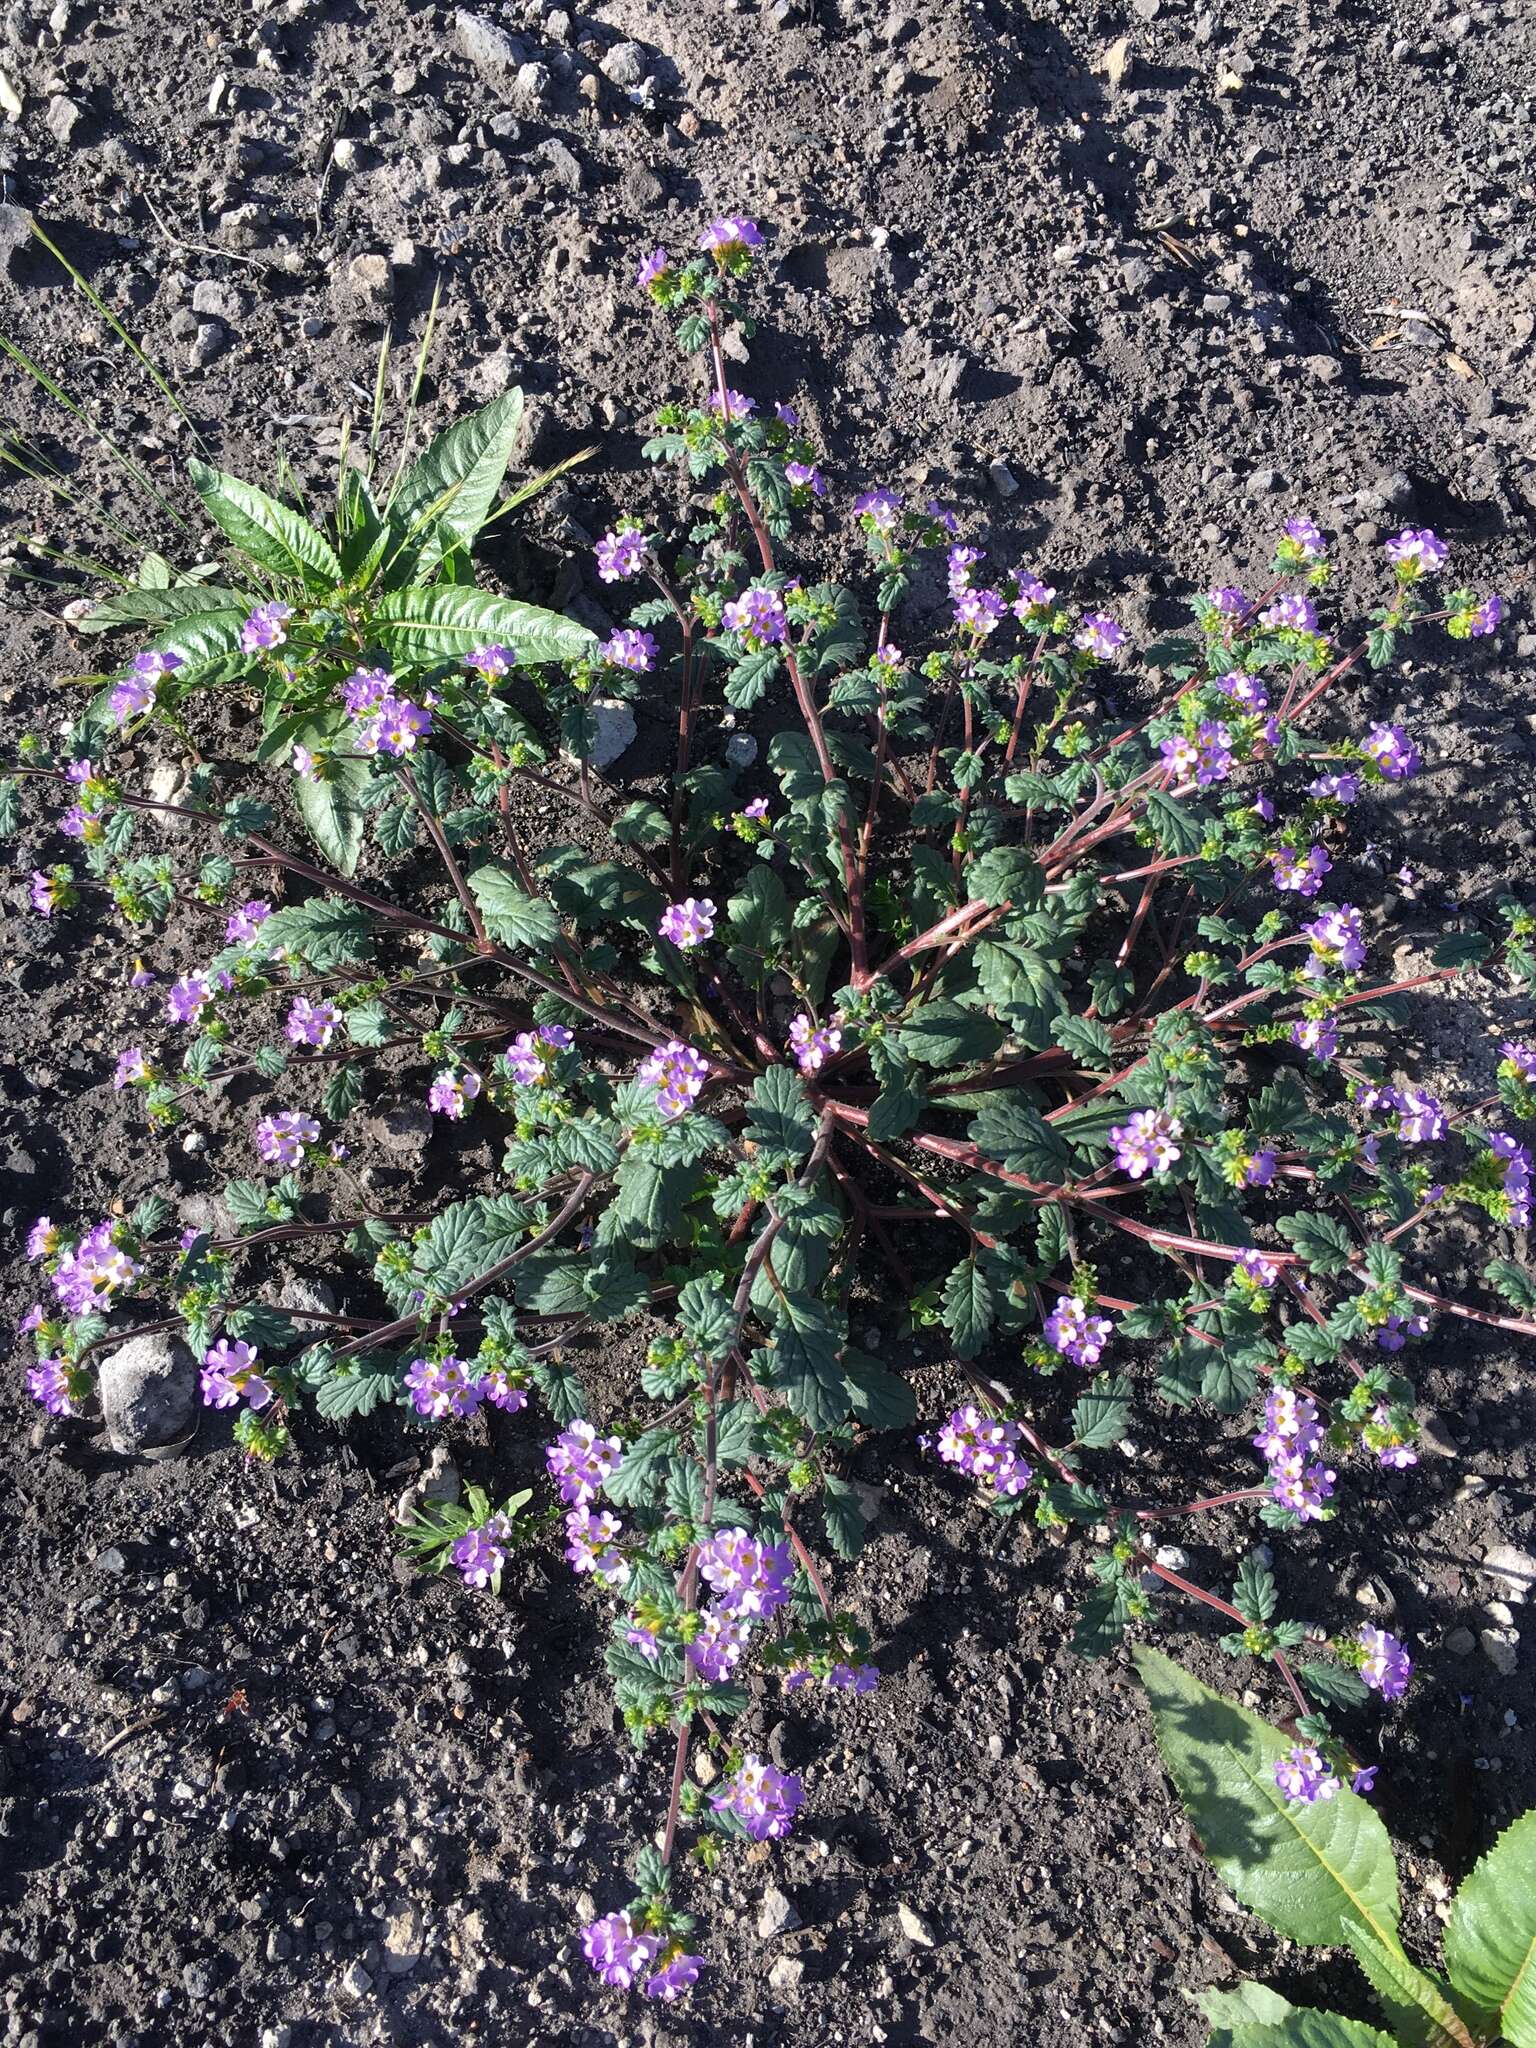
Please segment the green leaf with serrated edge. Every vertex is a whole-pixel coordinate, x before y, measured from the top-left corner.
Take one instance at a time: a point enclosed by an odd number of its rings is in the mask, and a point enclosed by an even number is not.
[[[493,864],[475,870],[467,879],[489,935],[501,945],[534,950],[551,946],[560,936],[559,920],[548,902],[528,894],[509,870]]]
[[[1397,1948],[1388,1948],[1356,1921],[1346,1918],[1341,1929],[1361,1968],[1370,1981],[1401,2048],[1473,2048],[1473,2036],[1434,1978],[1416,1967]]]
[[[1047,1185],[1057,1186],[1071,1177],[1071,1155],[1063,1138],[1035,1109],[1024,1103],[1004,1101],[985,1107],[970,1126],[970,1139],[986,1160],[994,1160],[1006,1170]]]
[[[1096,1020],[1062,1015],[1053,1026],[1056,1044],[1096,1070],[1110,1072],[1119,1061],[1108,1027]],[[1124,1110],[1117,1111],[1117,1120],[1123,1120]]]
[[[1362,1704],[1368,1699],[1368,1690],[1356,1672],[1343,1665],[1310,1662],[1300,1666],[1298,1674],[1306,1688],[1319,1703],[1351,1709]]]
[[[386,516],[395,546],[386,550],[385,569],[394,581],[423,576],[454,546],[469,549],[487,519],[504,476],[523,420],[523,391],[514,387],[440,434],[404,474],[386,506]],[[396,547],[402,552],[399,565],[389,559]]]
[[[1445,1957],[1452,1988],[1462,2011],[1476,2016],[1488,2032],[1500,2034],[1516,2048],[1536,2048],[1536,1813],[1535,1809],[1519,1817],[1477,1863],[1456,1894],[1445,1936]]]
[[[1346,1227],[1330,1217],[1310,1212],[1302,1212],[1280,1218],[1277,1225],[1279,1232],[1312,1269],[1327,1278],[1342,1271],[1359,1256],[1361,1251]]]
[[[1072,1648],[1075,1654],[1090,1660],[1109,1654],[1122,1641],[1130,1612],[1130,1592],[1123,1580],[1116,1578],[1096,1586],[1085,1598],[1080,1607],[1072,1638]]]
[[[295,512],[257,488],[191,458],[187,470],[206,510],[240,552],[274,574],[299,580],[316,592],[334,590],[344,581],[341,564],[326,538]]]
[[[982,1012],[965,1009],[951,1001],[923,1004],[901,1025],[899,1037],[902,1050],[912,1059],[939,1070],[976,1064],[990,1057],[1004,1043],[1005,1031]]]
[[[743,1135],[763,1151],[769,1164],[799,1166],[811,1152],[816,1117],[799,1075],[791,1066],[771,1066],[755,1080],[750,1096],[751,1112]]]
[[[774,1389],[784,1395],[792,1412],[810,1428],[822,1433],[845,1419],[849,1408],[848,1389],[840,1361],[844,1335],[833,1309],[815,1297],[785,1293],[774,1300],[772,1349],[756,1354],[760,1370]]]
[[[975,1358],[983,1346],[995,1320],[995,1304],[987,1277],[972,1257],[960,1262],[948,1276],[942,1294],[943,1321],[951,1336],[956,1355],[963,1359]]]
[[[1268,1622],[1275,1613],[1278,1602],[1278,1593],[1274,1576],[1260,1554],[1255,1552],[1244,1559],[1239,1569],[1232,1599],[1248,1622],[1258,1625]]]
[[[360,799],[370,772],[365,760],[335,755],[326,762],[322,780],[295,776],[293,787],[296,806],[314,844],[342,877],[353,875],[363,846],[365,815]]]
[[[744,1466],[753,1454],[759,1415],[754,1404],[744,1399],[721,1404],[718,1411],[716,1433],[716,1456],[722,1466]]]
[[[281,948],[322,972],[367,961],[372,951],[373,920],[364,909],[335,897],[319,897],[302,904],[285,906],[271,915],[261,926],[260,942],[263,948]]]
[[[1233,1893],[1280,1933],[1304,1945],[1336,1945],[1343,1916],[1351,1914],[1388,1946],[1395,1946],[1399,1909],[1397,1880],[1389,1838],[1377,1813],[1349,1790],[1306,1807],[1287,1801],[1274,1780],[1274,1763],[1291,1745],[1281,1733],[1242,1706],[1219,1695],[1158,1651],[1139,1645],[1132,1654],[1147,1694],[1162,1758],[1211,1862]]]
[[[1197,2003],[1213,2027],[1224,2029],[1243,2023],[1272,2024],[1283,2020],[1296,2009],[1281,1994],[1262,1984],[1245,1982],[1230,1990],[1208,1989],[1198,1994]]]
[[[1234,2048],[1396,2048],[1390,2036],[1367,2024],[1317,2009],[1293,2008],[1281,2023],[1269,2024],[1241,2024],[1231,2027],[1226,2037]]]
[[[349,1062],[344,1062],[336,1067],[322,1094],[322,1112],[330,1121],[341,1121],[358,1105],[362,1096],[362,1077],[360,1069]]]
[[[907,1381],[863,1353],[850,1347],[844,1353],[842,1364],[848,1409],[865,1428],[880,1430],[909,1427],[916,1419],[917,1406],[915,1393]]]
[[[74,622],[74,629],[83,635],[101,633],[129,625],[167,625],[204,614],[228,611],[247,617],[258,601],[224,585],[185,584],[159,588],[142,588],[120,591],[95,603],[90,611]]]
[[[1100,1375],[1094,1382],[1089,1392],[1079,1397],[1073,1407],[1072,1422],[1074,1441],[1079,1447],[1088,1449],[1107,1448],[1121,1441],[1125,1435],[1133,1383],[1123,1377]]]
[[[1495,1258],[1484,1268],[1484,1280],[1493,1288],[1516,1310],[1526,1314],[1536,1314],[1536,1280],[1521,1267],[1509,1260]]]
[[[425,666],[441,661],[459,662],[476,647],[495,642],[513,648],[519,663],[529,666],[578,660],[592,652],[597,638],[590,630],[557,613],[463,585],[440,585],[383,593],[373,608],[370,621],[373,634],[397,664]]]
[[[603,1484],[603,1490],[616,1504],[630,1506],[647,1502],[659,1495],[672,1461],[680,1449],[676,1431],[656,1428],[647,1431],[626,1447],[620,1464]]]
[[[840,1558],[850,1560],[858,1555],[863,1547],[867,1526],[858,1491],[848,1482],[829,1474],[825,1480],[822,1502],[823,1515],[830,1544]]]

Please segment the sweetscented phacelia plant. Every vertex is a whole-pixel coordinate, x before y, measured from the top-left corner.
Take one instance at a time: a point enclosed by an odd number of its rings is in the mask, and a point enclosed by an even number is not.
[[[1400,1932],[1401,1898],[1391,1843],[1376,1813],[1353,1792],[1337,1786],[1331,1798],[1298,1807],[1276,1787],[1289,1765],[1283,1739],[1274,1728],[1154,1650],[1138,1645],[1135,1656],[1165,1764],[1205,1851],[1235,1895],[1285,1937],[1302,1945],[1351,1948],[1391,2032],[1332,2012],[1295,2005],[1267,1986],[1253,1983],[1203,1993],[1200,2003],[1212,2027],[1208,2048],[1477,2048],[1495,2041],[1536,2048],[1536,1811],[1518,1817],[1469,1873],[1450,1904],[1444,1943],[1445,1975],[1422,1967],[1407,1954]]]
[[[276,1457],[307,1424],[399,1404],[426,1425],[543,1406],[552,1495],[423,1516],[411,1534],[421,1558],[491,1590],[552,1513],[610,1631],[606,1660],[635,1743],[671,1741],[671,1792],[630,1901],[585,1930],[586,1955],[607,1983],[673,1999],[701,1968],[674,1874],[682,1847],[709,1868],[733,1839],[784,1836],[807,1793],[738,1732],[754,1659],[788,1687],[863,1693],[879,1682],[868,1637],[828,1582],[866,1535],[847,1455],[868,1434],[919,1420],[910,1380],[849,1338],[854,1290],[897,1290],[913,1327],[943,1328],[965,1396],[921,1438],[988,1509],[1090,1550],[1076,1644],[1103,1654],[1171,1588],[1230,1619],[1229,1648],[1271,1663],[1302,1719],[1281,1799],[1313,1812],[1343,1783],[1327,1710],[1402,1691],[1409,1652],[1366,1631],[1295,1661],[1322,1633],[1279,1616],[1276,1577],[1256,1552],[1226,1601],[1158,1556],[1159,1535],[1224,1509],[1249,1510],[1277,1539],[1335,1515],[1370,1469],[1415,1463],[1413,1395],[1401,1354],[1441,1317],[1536,1334],[1536,1285],[1503,1256],[1486,1267],[1495,1305],[1446,1300],[1408,1262],[1426,1225],[1474,1212],[1497,1233],[1527,1221],[1536,1043],[1509,1038],[1493,1093],[1451,1101],[1413,1073],[1404,996],[1471,967],[1536,991],[1536,917],[1510,897],[1469,916],[1406,978],[1361,895],[1376,871],[1351,852],[1351,806],[1421,772],[1411,734],[1331,717],[1331,691],[1431,621],[1462,637],[1496,630],[1500,600],[1442,586],[1447,548],[1425,529],[1392,540],[1386,594],[1359,640],[1336,643],[1319,610],[1331,571],[1320,531],[1292,518],[1262,589],[1198,595],[1187,630],[1135,651],[1124,628],[962,537],[955,514],[876,483],[848,505],[870,589],[796,577],[781,551],[832,486],[797,415],[731,387],[724,348],[763,244],[753,222],[725,218],[686,262],[655,251],[639,278],[702,371],[702,391],[662,410],[647,456],[684,474],[693,502],[680,536],[622,517],[596,546],[597,576],[634,608],[608,638],[469,583],[469,553],[507,462],[505,420],[480,413],[437,442],[381,505],[352,477],[324,531],[266,493],[205,470],[192,478],[240,560],[230,584],[176,582],[106,600],[87,623],[154,631],[109,673],[62,753],[28,739],[7,789],[53,799],[79,852],[35,873],[38,911],[115,904],[136,940],[171,914],[204,922],[208,957],[165,989],[143,968],[145,1027],[114,1076],[161,1132],[214,1089],[239,1103],[248,1135],[224,1196],[238,1231],[175,1233],[163,1200],[77,1230],[40,1219],[28,1245],[46,1279],[31,1386],[55,1413],[78,1412],[131,1304],[146,1328],[183,1332],[251,1456]],[[354,1189],[345,1135],[371,1069],[413,1082],[436,1116],[498,1135],[497,1184],[471,1194],[445,1179],[418,1211],[380,1215]],[[256,714],[252,756],[228,780],[202,762],[175,806],[126,786],[111,764],[121,736],[194,735],[199,695],[214,689]],[[330,1243],[372,1273],[377,1315],[278,1310],[259,1298],[270,1250]],[[619,795],[590,765],[604,704],[633,696],[660,710],[676,737],[663,800]],[[1215,1485],[1183,1498],[1124,1481],[1122,1447],[1170,1405],[1210,1417]],[[632,1377],[594,1421],[574,1363],[593,1328],[629,1351]],[[721,714],[774,711],[765,778],[744,783]],[[206,828],[206,860],[139,850],[139,822],[158,808]],[[936,629],[913,601],[914,570],[936,555],[950,594]],[[697,1741],[719,1752],[710,1792],[688,1770]]]

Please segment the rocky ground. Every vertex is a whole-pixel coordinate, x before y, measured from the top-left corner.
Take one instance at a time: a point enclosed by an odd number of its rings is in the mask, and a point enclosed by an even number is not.
[[[576,564],[616,507],[666,500],[638,458],[646,412],[682,372],[661,323],[628,289],[638,255],[729,206],[771,226],[772,309],[738,382],[801,407],[838,478],[940,493],[1068,588],[1096,590],[1137,628],[1160,621],[1172,592],[1255,573],[1284,514],[1304,509],[1340,534],[1345,596],[1368,601],[1380,538],[1405,521],[1433,524],[1513,612],[1504,634],[1448,660],[1422,650],[1364,686],[1361,706],[1410,718],[1435,766],[1376,826],[1384,867],[1410,861],[1425,925],[1532,872],[1531,545],[1536,499],[1530,243],[1536,24],[1522,4],[1046,5],[616,0],[595,12],[317,4],[195,11],[13,0],[0,19],[0,325],[179,504],[189,432],[26,230],[33,215],[162,367],[229,469],[333,470],[344,416],[365,433],[381,337],[403,391],[434,290],[442,294],[424,401],[430,425],[518,381],[532,399],[522,468],[599,448],[493,555],[498,571],[595,617],[603,593]],[[1345,1972],[1283,1951],[1220,1893],[1170,1803],[1125,1666],[1071,1660],[1059,1557],[1018,1524],[998,1533],[902,1445],[871,1451],[865,1478],[886,1487],[876,1537],[846,1581],[892,1676],[872,1702],[817,1716],[764,1699],[757,1712],[774,1757],[811,1765],[808,1822],[794,1840],[702,1887],[716,1968],[686,2009],[657,2013],[594,1990],[572,1929],[625,1894],[614,1862],[661,1794],[614,1733],[588,1609],[555,1563],[537,1560],[503,1607],[415,1580],[390,1554],[389,1513],[428,1447],[394,1422],[316,1439],[273,1477],[248,1471],[211,1421],[180,1459],[127,1459],[91,1432],[40,1429],[13,1359],[0,1390],[7,1533],[0,1621],[0,1956],[7,2044],[713,2043],[1198,2041],[1185,1990],[1263,1967],[1299,1998],[1365,2011]],[[1502,1342],[1443,1329],[1417,1366],[1432,1419],[1424,1464],[1297,1547],[1290,1583],[1304,1611],[1392,1613],[1422,1665],[1411,1708],[1386,1717],[1380,1798],[1417,1896],[1406,1926],[1427,1954],[1448,1881],[1536,1791],[1526,1599],[1532,1531],[1530,1363]],[[127,1011],[115,954],[79,960],[32,918],[12,874],[1,958],[0,1211],[10,1242],[38,1211],[97,1212],[160,1174],[107,1081]],[[111,557],[177,536],[10,363],[5,411],[66,474],[74,503],[0,470],[5,557],[38,569],[42,546]],[[6,732],[53,711],[52,678],[82,665],[47,592],[12,581],[0,617]],[[1520,1011],[1481,984],[1420,1014],[1440,1073],[1488,1065],[1485,1001],[1506,1029]],[[450,1445],[465,1474],[511,1483],[537,1457],[534,1434],[469,1431]],[[1171,1614],[1168,1646],[1230,1684],[1199,1623]],[[441,1152],[421,1147],[385,1161],[407,1188],[442,1178]],[[175,1192],[195,1204],[212,1178],[180,1153]],[[1445,1286],[1475,1285],[1473,1251],[1451,1248]],[[846,559],[845,490],[820,545]],[[667,711],[642,706],[639,767]],[[12,1263],[5,1306],[32,1298]]]

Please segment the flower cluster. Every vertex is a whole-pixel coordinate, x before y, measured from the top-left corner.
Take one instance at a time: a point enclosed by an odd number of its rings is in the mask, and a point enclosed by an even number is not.
[[[1003,1499],[1021,1494],[1033,1480],[1033,1469],[1018,1451],[1021,1431],[1013,1420],[988,1417],[974,1406],[966,1406],[952,1412],[935,1443],[938,1456]]]
[[[710,1062],[695,1048],[681,1041],[672,1040],[648,1056],[637,1070],[636,1078],[643,1086],[655,1086],[659,1111],[670,1120],[684,1114],[698,1098],[710,1073]]]
[[[1112,1333],[1112,1326],[1108,1319],[1090,1314],[1085,1304],[1075,1296],[1059,1296],[1054,1310],[1043,1325],[1045,1339],[1052,1348],[1078,1366],[1089,1370],[1099,1362],[1105,1344]]]
[[[1270,1466],[1270,1492],[1276,1503],[1303,1523],[1327,1519],[1332,1512],[1326,1505],[1333,1493],[1336,1473],[1316,1456],[1324,1440],[1315,1402],[1287,1387],[1275,1387],[1266,1399],[1263,1427],[1253,1441]]]
[[[1115,1149],[1117,1167],[1134,1181],[1170,1170],[1182,1155],[1178,1144],[1183,1128],[1181,1119],[1169,1109],[1135,1111],[1125,1124],[1111,1127],[1108,1138]]]
[[[353,743],[360,754],[402,758],[411,754],[432,728],[431,710],[396,693],[393,676],[387,669],[355,670],[342,687],[343,704],[354,721]]]

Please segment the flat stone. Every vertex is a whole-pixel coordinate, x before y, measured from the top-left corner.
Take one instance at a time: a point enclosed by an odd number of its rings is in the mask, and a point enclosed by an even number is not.
[[[1507,1543],[1489,1545],[1484,1552],[1484,1566],[1495,1579],[1500,1593],[1506,1600],[1523,1605],[1536,1589],[1536,1557]]]
[[[22,254],[30,246],[32,239],[32,218],[24,208],[12,204],[0,204],[0,274],[14,274]]]
[[[936,1944],[936,1938],[930,1922],[906,1902],[902,1900],[897,1907],[897,1918],[902,1934],[916,1945],[932,1949]]]
[[[114,1452],[135,1454],[176,1444],[189,1435],[197,1412],[198,1370],[194,1355],[178,1337],[165,1333],[133,1337],[104,1356],[99,1373],[99,1389],[108,1440]]]
[[[46,117],[47,126],[62,148],[70,147],[82,116],[82,108],[73,100],[63,95],[55,95],[49,102]]]
[[[805,1964],[798,1957],[782,1956],[776,1960],[769,1972],[769,1985],[772,1990],[782,1995],[793,1995],[799,1991],[805,1970]]]
[[[454,34],[458,49],[489,82],[505,86],[510,84],[526,57],[525,48],[488,17],[460,7],[454,15]]]
[[[433,1120],[431,1114],[422,1104],[400,1104],[370,1122],[372,1132],[384,1149],[397,1155],[415,1155],[424,1150],[433,1133]]]
[[[1517,1640],[1512,1632],[1493,1628],[1484,1628],[1479,1639],[1484,1653],[1488,1660],[1502,1676],[1514,1676],[1518,1665]]]
[[[634,742],[637,736],[637,725],[632,707],[620,700],[594,699],[589,706],[596,728],[589,759],[592,767],[602,773],[616,763]]]
[[[1452,1655],[1463,1657],[1470,1655],[1476,1646],[1476,1639],[1471,1630],[1464,1626],[1459,1626],[1448,1633],[1444,1639],[1444,1647]]]
[[[760,1939],[767,1940],[785,1932],[798,1928],[802,1925],[801,1916],[793,1903],[779,1887],[770,1887],[764,1895],[757,1921],[757,1934]]]

